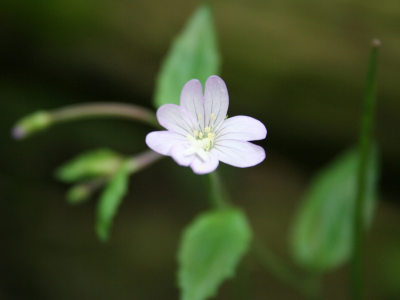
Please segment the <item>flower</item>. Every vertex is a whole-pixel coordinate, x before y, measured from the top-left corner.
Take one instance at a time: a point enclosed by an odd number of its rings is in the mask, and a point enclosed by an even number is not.
[[[259,120],[246,116],[238,116],[227,118],[227,113],[229,102],[228,92],[224,82],[220,77],[213,75],[206,80],[204,97],[202,91],[202,86],[199,80],[193,79],[186,83],[181,93],[180,100],[180,106],[173,104],[165,104],[157,110],[158,123],[168,130],[151,132],[146,137],[146,144],[153,150],[163,155],[171,156],[180,166],[189,166],[197,174],[205,174],[213,172],[218,166],[219,161],[240,168],[250,167],[261,163],[265,158],[265,152],[263,148],[248,141],[265,139],[267,132],[265,127]]]

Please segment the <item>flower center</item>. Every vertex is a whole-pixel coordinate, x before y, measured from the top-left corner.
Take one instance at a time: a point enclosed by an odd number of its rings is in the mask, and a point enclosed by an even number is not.
[[[211,113],[209,122],[208,126],[204,128],[204,133],[200,126],[200,122],[203,118],[203,115],[198,115],[198,130],[193,130],[193,135],[189,134],[186,136],[191,146],[185,150],[184,149],[184,154],[188,156],[190,155],[197,154],[203,161],[207,161],[210,155],[209,152],[213,147],[214,142],[216,134],[214,132],[214,123],[216,118],[214,113]]]
[[[195,130],[192,135],[189,134],[186,136],[190,144],[190,147],[184,151],[185,156],[186,155],[191,155],[196,154],[205,161],[208,160],[209,156],[209,151],[212,149],[215,138],[215,133],[209,132],[212,130],[208,127],[206,127],[204,131],[204,133],[200,131]]]

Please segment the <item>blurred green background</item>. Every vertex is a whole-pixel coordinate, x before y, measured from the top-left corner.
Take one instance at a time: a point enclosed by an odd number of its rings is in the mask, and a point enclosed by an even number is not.
[[[110,242],[102,245],[94,234],[96,199],[77,207],[69,206],[65,200],[66,186],[54,180],[54,169],[81,152],[106,146],[125,154],[133,154],[147,149],[143,139],[152,128],[124,120],[90,120],[60,125],[21,142],[11,140],[10,129],[20,117],[40,109],[52,109],[71,104],[107,101],[126,102],[150,107],[156,75],[173,39],[200,2],[196,1],[4,0],[0,4],[0,256],[0,299],[177,299],[176,276],[176,252],[182,229],[200,212],[208,208],[203,178],[192,173],[190,169],[179,167],[169,157],[131,178],[129,194],[116,217]],[[246,210],[254,230],[277,254],[290,262],[288,239],[293,217],[313,174],[338,154],[356,142],[359,129],[362,99],[371,38],[380,38],[382,42],[379,69],[379,95],[376,132],[382,158],[381,195],[374,223],[365,243],[365,267],[367,299],[400,299],[400,203],[399,199],[400,143],[400,4],[392,0],[345,0],[326,2],[313,0],[229,1],[212,1],[223,63],[221,76],[227,84],[230,95],[229,115],[249,115],[261,120],[269,130],[267,139],[258,143],[266,149],[267,159],[260,165],[247,170],[221,165],[219,169],[235,202]],[[295,292],[251,262],[251,299],[304,299]],[[347,299],[349,287],[348,267],[346,266],[324,276],[323,299]],[[235,282],[228,281],[222,288],[217,299],[235,299]]]

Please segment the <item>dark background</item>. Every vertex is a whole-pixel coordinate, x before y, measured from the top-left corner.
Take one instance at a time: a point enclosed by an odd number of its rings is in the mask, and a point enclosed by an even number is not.
[[[40,109],[52,109],[75,103],[111,101],[132,103],[150,107],[157,72],[171,42],[198,5],[200,1],[2,0],[0,6],[0,284],[0,299],[177,299],[175,254],[182,229],[200,212],[208,208],[203,178],[195,175],[187,168],[178,167],[169,157],[131,178],[130,191],[115,220],[110,242],[104,245],[97,240],[94,231],[96,198],[81,206],[70,206],[65,201],[67,186],[54,180],[54,169],[79,153],[106,146],[125,154],[134,154],[147,149],[143,139],[152,128],[124,120],[89,120],[59,125],[18,143],[10,138],[10,129],[20,117]],[[246,210],[254,230],[276,253],[290,262],[288,239],[293,217],[313,174],[341,152],[357,142],[363,93],[371,38],[380,38],[382,42],[379,67],[379,100],[377,108],[376,139],[381,150],[382,166],[380,201],[373,226],[366,239],[365,258],[367,299],[400,299],[400,190],[398,185],[400,166],[400,83],[400,6],[397,1],[383,0],[360,1],[356,0],[326,1],[307,0],[235,1],[212,1],[223,63],[221,75],[227,84],[230,96],[229,115],[250,115],[262,121],[268,129],[268,138],[260,143],[267,151],[267,159],[260,165],[247,170],[221,165],[219,169],[235,202]],[[295,292],[261,269],[257,263],[252,263],[251,287],[254,299],[304,299]],[[349,283],[349,267],[345,266],[327,274],[324,279],[323,299],[348,299]],[[218,299],[234,299],[234,283],[228,281],[220,291]]]

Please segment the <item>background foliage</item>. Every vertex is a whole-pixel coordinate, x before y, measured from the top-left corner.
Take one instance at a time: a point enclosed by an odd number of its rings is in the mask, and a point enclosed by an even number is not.
[[[0,194],[1,262],[0,299],[177,299],[176,276],[176,251],[182,230],[198,212],[208,207],[202,179],[167,159],[133,177],[129,184],[129,192],[115,221],[110,243],[101,245],[94,234],[95,205],[93,201],[78,208],[67,205],[65,201],[67,186],[54,180],[54,169],[79,153],[105,147],[127,155],[145,150],[144,136],[151,128],[121,120],[92,120],[60,125],[20,143],[10,140],[10,128],[17,119],[39,109],[50,109],[81,102],[113,101],[133,103],[151,107],[156,75],[172,41],[199,3],[195,1],[136,1],[50,0],[46,1],[6,0],[0,3],[0,139]],[[400,146],[399,133],[400,10],[394,1],[367,1],[346,0],[329,3],[311,0],[293,1],[214,1],[214,15],[222,61],[221,75],[227,84],[230,95],[230,115],[250,115],[262,121],[269,130],[267,140],[259,142],[267,151],[267,160],[257,167],[241,170],[226,166],[219,167],[234,201],[245,209],[254,230],[273,249],[290,262],[288,239],[293,219],[313,174],[356,141],[371,37],[379,37],[383,43],[379,69],[380,83],[376,134],[382,158],[381,197],[372,229],[366,240],[367,293],[371,299],[389,299],[399,297],[400,250],[399,197]],[[263,299],[266,294],[272,299],[300,299],[298,295],[250,261],[254,282],[252,288],[255,299]],[[335,299],[347,294],[345,267],[327,274],[324,295]],[[225,283],[217,299],[233,299],[237,285],[234,281]]]

